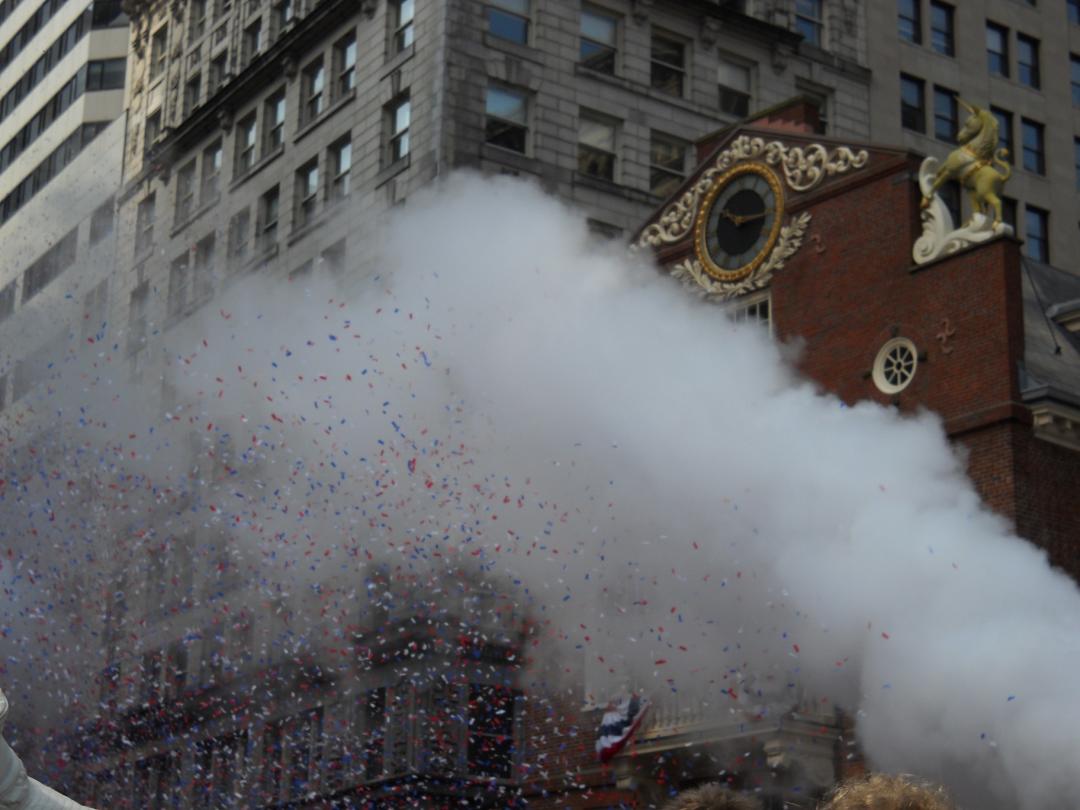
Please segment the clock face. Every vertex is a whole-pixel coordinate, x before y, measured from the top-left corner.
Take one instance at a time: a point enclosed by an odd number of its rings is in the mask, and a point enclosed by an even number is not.
[[[707,273],[719,281],[738,281],[750,274],[768,257],[778,237],[783,209],[783,193],[779,180],[766,166],[755,163],[744,163],[733,168],[717,179],[703,201],[695,225],[695,245],[698,257]]]

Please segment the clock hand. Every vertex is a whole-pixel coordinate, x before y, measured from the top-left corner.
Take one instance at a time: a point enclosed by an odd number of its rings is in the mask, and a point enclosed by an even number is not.
[[[754,214],[739,216],[738,219],[737,225],[750,221],[762,218],[768,214],[774,212],[775,209],[766,209],[761,212]]]
[[[726,218],[737,227],[749,221],[759,219],[776,210],[768,207],[763,211],[755,214],[741,215],[732,213],[726,209],[720,211],[719,216]]]

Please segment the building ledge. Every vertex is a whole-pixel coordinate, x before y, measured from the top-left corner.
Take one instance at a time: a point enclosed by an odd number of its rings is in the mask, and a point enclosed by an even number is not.
[[[1052,402],[1044,402],[1031,405],[1034,433],[1036,438],[1080,452],[1080,409]]]
[[[574,64],[574,75],[623,89],[638,96],[645,96],[649,98],[699,115],[706,111],[706,106],[695,102],[683,96],[678,96],[662,92],[653,88],[649,85],[641,82],[636,82],[620,75],[601,72],[589,68],[579,63]],[[709,109],[708,113],[713,115],[717,113],[714,109]]]
[[[175,224],[170,233],[170,237],[174,238],[180,233],[200,218],[206,213],[215,207],[220,200],[220,193],[209,200],[205,202],[192,212],[189,216]]]
[[[378,173],[375,179],[375,187],[378,188],[394,177],[408,169],[410,165],[411,152],[404,157],[385,167]]]
[[[489,32],[485,31],[483,35],[483,44],[490,49],[501,51],[512,56],[541,65],[544,65],[544,54],[536,48],[507,40],[493,35]]]
[[[413,57],[415,53],[415,43],[412,43],[385,63],[381,69],[379,76],[380,80],[384,79],[388,76],[402,67],[402,65]]]
[[[322,209],[312,216],[309,221],[291,231],[288,236],[286,244],[289,247],[319,229],[333,219],[345,209],[348,196],[339,200],[325,202]]]
[[[296,132],[293,138],[293,143],[296,144],[330,118],[345,106],[356,98],[356,90],[355,87],[337,99],[325,110],[320,115],[308,122]]]
[[[275,150],[264,156],[250,167],[242,174],[234,178],[229,187],[230,193],[246,182],[278,158],[284,153],[284,145],[279,145]]]
[[[481,158],[486,161],[497,163],[516,172],[524,172],[536,175],[541,174],[542,164],[539,160],[522,153],[485,143],[481,147]]]
[[[577,187],[583,187],[609,194],[615,195],[654,206],[656,205],[658,198],[648,192],[611,181],[609,181],[586,174],[576,170],[573,174],[573,185]]]

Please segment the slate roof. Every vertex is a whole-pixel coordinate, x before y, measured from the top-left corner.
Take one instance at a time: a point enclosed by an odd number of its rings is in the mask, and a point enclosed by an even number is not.
[[[1072,333],[1055,321],[1055,317],[1080,309],[1080,274],[1037,262],[1023,256],[1022,278],[1024,302],[1025,351],[1020,380],[1024,401],[1051,399],[1080,408],[1080,333]]]

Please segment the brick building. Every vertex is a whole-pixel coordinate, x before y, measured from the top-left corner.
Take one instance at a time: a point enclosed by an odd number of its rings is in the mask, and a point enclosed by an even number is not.
[[[815,136],[812,112],[797,103],[744,126],[724,130],[699,142],[700,167],[637,234],[636,246],[654,252],[662,268],[684,282],[690,294],[708,297],[735,319],[760,321],[777,339],[802,341],[800,371],[849,404],[868,399],[910,413],[927,407],[941,416],[949,439],[966,454],[967,470],[982,498],[1022,536],[1047,550],[1051,563],[1080,577],[1080,508],[1072,494],[1080,490],[1080,318],[1080,275],[1036,262],[1022,254],[1020,243],[1009,235],[920,265],[913,261],[913,246],[921,231],[916,155],[905,151]],[[566,790],[566,779],[551,781],[553,795],[543,807],[659,806],[670,787],[714,780],[721,772],[733,787],[756,791],[767,807],[813,807],[815,791],[861,766],[852,721],[837,709],[795,705],[783,717],[725,725],[694,710],[662,699],[640,729],[631,751],[619,755],[608,770],[596,764],[589,737],[575,748],[552,753],[554,769],[577,773],[577,789]],[[562,723],[576,716],[569,706]]]
[[[912,247],[921,232],[916,157],[906,152],[874,146],[846,149],[843,141],[799,133],[798,110],[788,110],[775,118],[706,139],[699,145],[703,170],[713,168],[703,184],[693,176],[673,200],[700,213],[711,180],[723,169],[754,162],[782,175],[784,223],[800,233],[794,253],[779,266],[729,272],[720,266],[703,273],[693,231],[651,224],[641,232],[640,246],[654,246],[660,262],[697,292],[727,304],[736,315],[765,320],[777,338],[806,340],[800,370],[849,403],[868,398],[908,412],[927,407],[940,415],[950,438],[967,449],[969,471],[981,495],[1026,538],[1047,549],[1053,562],[1078,576],[1080,565],[1075,539],[1080,528],[1080,509],[1068,495],[1080,482],[1080,445],[1076,433],[1080,387],[1080,348],[1077,343],[1080,275],[1023,257],[1020,242],[1008,236],[922,265],[913,263]],[[794,152],[810,160],[802,169],[782,169],[779,158]],[[889,348],[908,365],[897,378],[888,378]]]

